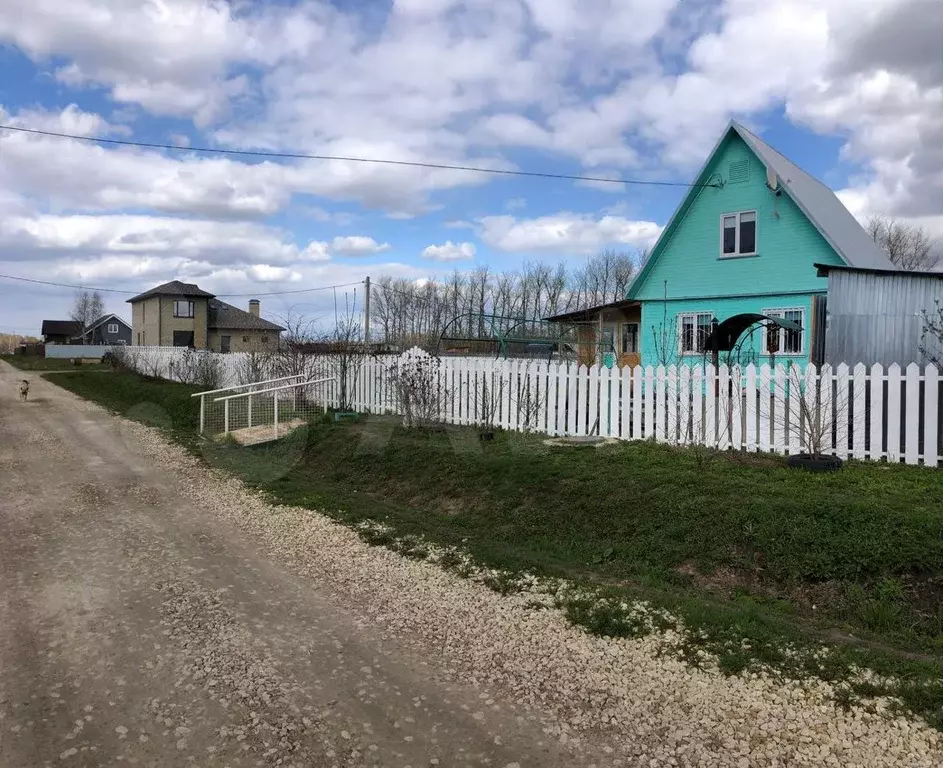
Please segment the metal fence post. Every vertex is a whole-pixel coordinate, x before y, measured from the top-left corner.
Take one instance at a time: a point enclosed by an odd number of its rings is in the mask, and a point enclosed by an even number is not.
[[[224,434],[228,434],[230,430],[229,431],[230,421],[230,402],[228,399],[224,401]]]
[[[200,405],[199,428],[199,434],[202,435],[204,431],[205,419],[205,395],[200,395]]]
[[[247,417],[248,419],[248,427],[252,427],[252,395],[250,394],[247,399],[248,401],[248,407],[247,405],[248,413]]]
[[[278,433],[278,393],[275,393],[274,400],[274,434],[277,439]]]

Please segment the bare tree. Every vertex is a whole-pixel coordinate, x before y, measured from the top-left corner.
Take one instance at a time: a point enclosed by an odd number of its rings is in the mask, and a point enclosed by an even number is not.
[[[344,314],[338,317],[335,327],[327,333],[320,336],[320,341],[327,353],[323,364],[322,377],[334,377],[339,409],[343,411],[353,411],[353,399],[356,384],[366,356],[363,334],[363,325],[354,300],[346,306]]]
[[[869,218],[866,225],[867,232],[893,263],[902,269],[910,271],[927,271],[932,269],[941,261],[941,255],[934,240],[924,228],[914,223],[903,222],[893,218],[875,214]]]
[[[943,304],[938,299],[935,303],[935,310],[922,312],[923,324],[920,343],[920,349],[928,363],[935,365],[939,368],[943,367]]]
[[[545,264],[524,262],[518,270],[494,272],[483,266],[468,272],[455,271],[442,282],[430,278],[420,282],[381,276],[373,283],[376,289],[371,306],[371,318],[378,337],[405,348],[416,346],[432,349],[448,324],[450,335],[472,339],[485,339],[494,334],[489,314],[515,319],[517,333],[532,335],[541,331],[544,318],[571,310],[591,307],[624,298],[628,287],[645,255],[645,251],[631,252],[605,251],[584,262],[580,268],[568,271],[564,263],[554,268]]]
[[[70,319],[80,325],[83,342],[88,342],[89,326],[104,314],[104,303],[100,293],[96,291],[92,292],[85,290],[76,292],[73,305],[70,314]]]

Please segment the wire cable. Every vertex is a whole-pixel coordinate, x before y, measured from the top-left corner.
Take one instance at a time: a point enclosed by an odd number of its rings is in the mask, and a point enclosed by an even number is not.
[[[717,184],[599,177],[546,172],[489,168],[483,167],[373,158],[250,150],[241,150],[116,139],[79,135],[8,125],[0,125],[0,130],[4,130],[36,135],[98,143],[173,151],[213,153],[222,155],[247,156],[280,159],[300,159],[365,163],[492,174],[602,183],[694,188],[699,187],[717,187]]]
[[[136,295],[144,291],[124,290],[42,280],[4,274],[0,274],[0,279],[5,279],[43,285],[93,291],[104,293],[114,293],[126,295]],[[232,298],[270,296],[294,294],[328,290],[362,284],[363,281],[354,281],[349,283],[283,291],[244,293],[216,294],[214,296]]]

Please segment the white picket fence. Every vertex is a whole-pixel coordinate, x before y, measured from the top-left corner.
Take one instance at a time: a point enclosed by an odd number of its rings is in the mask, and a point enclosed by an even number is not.
[[[822,451],[842,457],[938,466],[943,458],[943,385],[935,367],[864,366],[774,367],[689,366],[614,368],[541,361],[456,358],[441,358],[433,368],[441,422],[459,425],[491,425],[501,429],[573,436],[599,435],[628,440],[650,439],[671,444],[700,444],[715,447],[791,454],[809,450],[814,438]],[[347,383],[348,401],[355,411],[378,414],[399,412],[390,373],[397,357],[367,358]],[[233,380],[239,367],[239,353],[220,355]],[[158,354],[171,357],[174,351],[163,348]],[[324,357],[323,369],[330,369],[331,359]],[[334,389],[336,407],[342,387]]]

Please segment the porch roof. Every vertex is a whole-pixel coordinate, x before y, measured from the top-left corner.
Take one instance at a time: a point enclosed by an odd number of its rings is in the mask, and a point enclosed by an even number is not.
[[[641,302],[634,300],[621,300],[605,304],[564,313],[545,318],[546,322],[563,322],[583,320],[590,318],[602,311],[614,309],[621,310],[628,309],[640,305]]]

